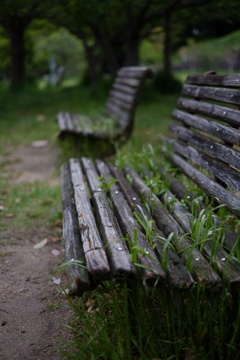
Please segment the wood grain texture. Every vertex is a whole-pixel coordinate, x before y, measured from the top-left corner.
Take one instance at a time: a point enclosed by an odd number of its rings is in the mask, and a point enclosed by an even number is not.
[[[62,193],[63,217],[63,236],[65,248],[65,259],[69,264],[66,269],[67,277],[68,275],[70,293],[75,294],[81,294],[86,290],[90,288],[90,280],[88,275],[88,271],[86,266],[86,262],[80,236],[78,224],[77,214],[75,205],[70,173],[69,164],[65,163],[61,169]],[[81,262],[82,265],[76,265],[76,260]]]
[[[215,121],[211,121],[201,117],[194,115],[189,114],[185,112],[178,110],[174,110],[172,115],[174,119],[175,119],[190,127],[200,130],[206,133],[235,145],[240,146],[240,131],[234,128],[229,127]]]
[[[82,158],[83,168],[87,178],[90,188],[94,205],[94,210],[98,221],[98,225],[101,230],[101,234],[104,240],[105,247],[108,257],[113,277],[119,279],[126,279],[134,277],[135,270],[133,265],[130,260],[130,255],[126,244],[123,240],[123,236],[109,203],[106,193],[101,188],[101,184],[99,179],[99,175],[92,161],[86,158]]]
[[[240,110],[238,109],[234,109],[226,106],[218,105],[197,100],[185,98],[180,97],[177,102],[177,106],[182,109],[189,111],[190,113],[194,113],[198,114],[205,115],[214,119],[220,120],[222,122],[228,123],[236,126],[240,126],[240,116],[239,118]]]
[[[187,80],[186,78],[186,83],[190,84],[201,85],[215,86],[226,87],[233,87],[240,88],[240,74],[226,74],[221,75],[221,74],[198,75],[192,74],[194,75],[188,75]]]
[[[239,151],[227,146],[207,137],[186,128],[173,123],[169,127],[170,131],[175,134],[177,138],[183,140],[188,143],[197,147],[201,150],[232,166],[237,169],[240,169],[240,153]]]
[[[74,192],[74,196],[76,208],[78,216],[79,229],[81,234],[82,244],[87,265],[89,273],[92,279],[97,280],[104,278],[109,276],[110,270],[106,254],[102,240],[97,227],[95,217],[94,217],[89,197],[84,183],[84,179],[82,171],[80,165],[79,161],[75,159],[70,159],[70,166],[71,176]]]
[[[211,210],[201,201],[197,195],[187,189],[182,183],[169,173],[165,171],[165,169],[159,166],[159,172],[166,181],[170,189],[176,197],[180,200],[184,200],[188,205],[194,201],[199,205],[196,208],[196,214],[199,215],[200,211],[204,210],[205,211]],[[222,226],[226,228],[225,234],[224,243],[228,250],[230,251],[234,249],[238,240],[238,237],[235,231],[225,223],[223,225],[221,221],[216,214],[215,219],[219,227]]]
[[[232,259],[232,255],[226,252],[223,248],[221,244],[218,244],[213,252],[213,247],[212,236],[208,235],[205,240],[202,244],[203,239],[202,236],[200,240],[201,244],[202,252],[208,260],[212,267],[222,274],[222,278],[227,281],[231,284],[240,283],[240,268],[238,264]],[[178,222],[185,232],[187,234],[191,234],[191,222],[193,222],[194,218],[187,208],[179,201],[178,201],[170,191],[167,191],[166,193],[160,196],[160,198],[172,213],[177,222]],[[194,246],[197,248],[200,248],[200,244],[196,242]],[[215,218],[213,219],[213,227],[214,225]],[[217,224],[217,219],[215,224]]]
[[[191,146],[178,141],[175,141],[173,145],[174,151],[179,154],[188,159],[192,162],[200,166],[219,179],[228,186],[229,186],[234,190],[240,192],[240,183],[239,178],[240,176],[239,171],[227,165],[223,162],[196,149]]]
[[[153,217],[159,229],[163,231],[167,237],[172,233],[176,234],[172,238],[171,242],[177,253],[181,258],[184,264],[187,265],[190,258],[194,279],[200,284],[210,288],[216,288],[222,285],[221,279],[198,249],[194,245],[190,239],[186,235],[186,233],[179,224],[167,210],[163,206],[159,200],[151,191],[144,182],[134,170],[128,167],[125,171],[131,176],[133,188],[140,194],[145,197],[145,201],[149,203],[150,206],[153,206]]]
[[[160,260],[163,264],[166,257],[168,259],[167,264],[167,278],[168,284],[170,288],[186,289],[191,287],[194,281],[191,275],[180,259],[175,252],[170,249],[164,250],[164,243],[166,239],[162,231],[158,229],[155,222],[153,222],[153,241]],[[146,217],[148,221],[154,221],[144,205],[142,203],[139,196],[130,185],[126,179],[124,175],[119,169],[114,166],[110,166],[112,172],[114,177],[118,179],[118,183],[128,202],[132,209],[141,217],[143,212]],[[160,238],[163,241],[159,241]]]
[[[229,205],[229,210],[235,214],[240,218],[240,199],[232,194],[216,182],[205,175],[200,171],[195,168],[186,161],[176,154],[171,154],[171,158],[173,162],[177,167],[181,168],[183,172],[193,180],[200,188],[204,190],[206,194],[212,197],[216,197],[218,199],[224,204]]]
[[[229,89],[217,88],[213,88],[205,86],[197,86],[184,84],[182,90],[182,94],[191,97],[198,99],[205,99],[218,101],[227,103],[229,104],[240,105],[240,92],[237,90]]]
[[[159,262],[153,250],[149,244],[146,238],[131,211],[131,209],[119,187],[116,182],[116,184],[112,185],[110,189],[111,200],[112,200],[114,207],[114,212],[120,226],[125,237],[128,236],[133,245],[135,240],[134,234],[136,231],[137,235],[137,244],[139,248],[137,255],[138,261],[141,266],[140,270],[142,275],[143,283],[149,285],[154,285],[156,281],[165,282],[166,275]],[[101,161],[97,161],[97,167],[100,173],[106,178],[111,178],[112,176],[110,170],[106,164]]]

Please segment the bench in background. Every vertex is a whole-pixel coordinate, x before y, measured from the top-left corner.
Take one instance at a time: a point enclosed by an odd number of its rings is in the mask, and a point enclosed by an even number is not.
[[[223,223],[214,212],[215,204],[206,205],[198,199],[198,192],[190,191],[186,183],[191,181],[207,195],[225,208],[229,218],[240,219],[240,133],[238,129],[240,125],[240,75],[224,75],[208,74],[206,75],[189,75],[182,89],[182,94],[177,103],[178,108],[173,111],[174,122],[169,125],[170,135],[164,148],[171,148],[167,153],[181,179],[160,166],[156,169],[146,169],[140,175],[127,166],[121,171],[115,165],[99,160],[94,161],[87,158],[71,159],[62,168],[63,232],[66,251],[66,259],[70,264],[67,269],[71,292],[79,295],[102,281],[109,279],[134,281],[136,273],[140,271],[143,283],[147,286],[159,285],[179,290],[190,289],[194,284],[215,291],[223,286],[229,286],[232,290],[240,288],[240,264],[235,258],[239,247],[237,234],[239,223],[234,221],[234,229]],[[217,244],[210,233],[203,241],[196,240],[191,232],[191,223],[204,213],[212,215],[212,234],[217,227],[222,227],[224,232],[221,242]],[[168,190],[156,196],[146,184],[146,180],[155,177],[159,173]],[[153,219],[152,241],[148,241],[144,227],[136,218],[144,219],[145,223]],[[118,180],[106,189],[101,183],[102,178],[108,183],[113,178]],[[195,217],[190,212],[191,203],[195,201],[197,205]],[[153,209],[150,215],[148,208]]]
[[[152,71],[146,67],[123,67],[118,72],[106,103],[104,114],[94,119],[84,115],[73,114],[61,111],[57,116],[57,120],[60,132],[58,136],[61,140],[68,136],[73,136],[78,143],[84,138],[103,141],[120,146],[128,140],[132,133],[134,126],[135,113],[140,92],[146,79],[152,77],[153,75]],[[111,146],[110,152],[114,152],[114,146]]]

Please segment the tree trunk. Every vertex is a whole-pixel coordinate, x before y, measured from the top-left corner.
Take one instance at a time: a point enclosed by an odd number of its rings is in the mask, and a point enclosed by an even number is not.
[[[21,86],[25,78],[25,53],[24,34],[24,30],[26,29],[19,29],[16,33],[12,34],[11,39],[11,88],[15,88]]]
[[[166,14],[165,23],[164,30],[165,30],[164,49],[164,72],[169,73],[171,73],[172,68],[171,63],[171,14],[169,13]]]
[[[6,18],[2,23],[10,39],[10,44],[11,66],[10,71],[11,89],[15,89],[20,87],[23,83],[25,79],[25,58],[26,54],[25,45],[25,38],[24,40],[25,31],[30,21],[30,18],[20,18],[16,16]]]
[[[128,46],[125,59],[125,66],[135,66],[139,65],[139,41],[136,37],[135,39],[131,39],[128,43]]]
[[[97,88],[96,87],[97,81],[98,74],[97,76],[96,62],[93,54],[93,50],[91,46],[88,45],[86,39],[81,38],[83,42],[85,53],[85,58],[87,62],[88,66],[88,72],[90,81],[93,89]]]
[[[97,43],[98,43],[100,50],[104,56],[103,58],[105,63],[108,70],[111,74],[115,75],[119,67],[119,65],[116,56],[107,36],[100,30],[101,29],[93,24],[92,23],[91,28],[92,30]]]

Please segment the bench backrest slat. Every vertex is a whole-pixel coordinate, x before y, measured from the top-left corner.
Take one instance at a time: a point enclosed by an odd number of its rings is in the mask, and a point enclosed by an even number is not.
[[[236,145],[240,146],[240,131],[231,127],[227,126],[226,126],[215,121],[210,121],[204,118],[183,112],[184,111],[175,110],[173,113],[173,118],[181,121],[186,125],[202,131],[208,134],[210,134],[221,139]]]
[[[124,130],[129,127],[133,127],[133,121],[137,103],[139,94],[142,88],[144,82],[147,77],[151,77],[154,75],[149,68],[145,67],[123,67],[118,71],[117,76],[110,91],[108,99],[106,105],[105,111],[108,116],[114,117],[119,126]],[[127,114],[127,116],[122,117],[123,112]]]
[[[210,156],[203,152],[199,151],[195,148],[176,141],[174,144],[174,150],[178,153],[187,158],[196,164],[200,166],[206,170],[210,172],[216,177],[217,177],[235,190],[240,192],[239,172],[234,169],[228,166],[223,162],[219,161],[215,158]]]
[[[135,95],[136,91],[137,91],[135,87],[129,86],[120,82],[115,82],[113,86],[113,90],[122,92],[127,94],[134,95]]]
[[[238,169],[240,165],[240,152],[214,140],[197,133],[182,126],[171,124],[170,129],[178,138],[197,147],[203,151],[213,156]]]
[[[178,107],[187,111],[192,112],[203,115],[209,116],[215,119],[217,119],[236,126],[240,126],[239,110],[230,108],[201,101],[184,98],[179,97],[177,104]]]
[[[204,85],[213,86],[234,87],[235,87],[239,88],[240,84],[240,74],[232,74],[222,75],[214,74],[198,75],[192,74],[194,75],[189,75],[186,80],[186,83],[191,84]]]
[[[239,105],[240,103],[240,95],[239,91],[231,89],[216,88],[203,86],[187,85],[185,84],[182,89],[182,94],[188,96],[190,96],[197,99],[206,99],[210,100],[223,102],[231,104]]]
[[[209,74],[205,75],[196,75],[188,76],[182,90],[182,94],[187,97],[180,97],[177,103],[178,109],[173,111],[173,118],[176,122],[169,125],[169,129],[174,138],[172,159],[175,165],[181,168],[185,174],[189,177],[205,191],[208,195],[216,197],[223,203],[234,209],[229,209],[240,217],[240,133],[239,129],[240,123],[240,75],[218,75]],[[219,100],[222,104],[216,104]]]

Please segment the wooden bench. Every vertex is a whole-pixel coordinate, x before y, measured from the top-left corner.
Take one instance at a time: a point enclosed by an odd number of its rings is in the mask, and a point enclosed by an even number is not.
[[[73,114],[66,112],[60,111],[57,116],[57,121],[60,131],[58,136],[61,140],[69,136],[73,137],[79,143],[83,138],[90,140],[99,140],[109,144],[109,154],[114,153],[116,146],[120,146],[128,140],[134,128],[134,123],[135,113],[140,92],[146,79],[152,77],[153,75],[152,71],[146,67],[123,67],[118,72],[106,103],[104,114],[95,118],[91,118],[85,115]]]
[[[138,273],[146,286],[167,286],[171,289],[186,290],[196,285],[214,291],[228,285],[231,290],[239,289],[240,280],[239,251],[238,243],[240,206],[240,133],[238,129],[240,125],[240,75],[223,75],[209,74],[188,76],[182,90],[182,94],[177,103],[177,109],[173,111],[173,122],[169,126],[170,134],[163,147],[176,170],[168,172],[161,166],[143,169],[141,175],[126,165],[122,171],[113,164],[98,160],[93,161],[87,158],[72,159],[62,166],[63,234],[66,249],[67,271],[71,293],[80,294],[107,279],[135,281]],[[210,219],[212,224],[206,234],[200,234],[200,240],[194,237],[192,224],[205,219]],[[157,195],[150,189],[153,178],[159,188]],[[204,198],[212,200],[206,205],[199,197],[200,188]],[[224,210],[227,214],[224,223],[219,217],[219,212]],[[195,204],[195,214],[190,213],[191,204]],[[233,228],[226,222],[231,219]]]

